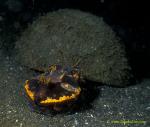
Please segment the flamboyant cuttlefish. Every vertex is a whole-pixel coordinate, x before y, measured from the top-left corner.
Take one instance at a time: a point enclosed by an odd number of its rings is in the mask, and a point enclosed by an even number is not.
[[[80,81],[80,73],[78,68],[74,67],[65,67],[58,65],[51,65],[45,72],[40,75],[29,80],[26,80],[25,85],[25,90],[30,100],[30,101],[39,106],[47,107],[51,109],[56,111],[60,111],[67,108],[71,105],[77,100],[80,95],[81,91],[81,89],[79,85]]]

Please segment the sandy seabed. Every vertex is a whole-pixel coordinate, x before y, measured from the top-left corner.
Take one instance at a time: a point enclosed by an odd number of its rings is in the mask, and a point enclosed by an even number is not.
[[[102,86],[97,88],[100,92],[100,93],[93,103],[91,109],[86,110],[78,112],[74,112],[73,114],[58,114],[53,116],[51,115],[45,115],[33,112],[25,98],[23,93],[23,86],[26,79],[30,78],[31,75],[28,72],[9,57],[2,54],[0,58],[1,59],[0,68],[0,78],[1,76],[0,85],[0,126],[3,127],[100,127],[98,126],[105,127],[123,127],[126,125],[122,123],[113,123],[114,120],[136,120],[142,122],[126,124],[128,126],[137,127],[141,126],[146,127],[150,126],[149,120],[150,116],[150,101],[147,100],[150,98],[150,79],[145,79],[139,84],[125,88],[114,88],[106,86]]]

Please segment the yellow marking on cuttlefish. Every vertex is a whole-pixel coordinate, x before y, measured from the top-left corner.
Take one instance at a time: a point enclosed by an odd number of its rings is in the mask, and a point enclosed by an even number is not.
[[[29,81],[30,80],[26,80],[25,85],[25,89],[28,95],[31,99],[32,100],[34,101],[34,96],[33,92],[29,90],[29,85],[28,87],[29,83],[28,85]]]
[[[79,89],[78,87],[76,91],[75,89],[75,93],[70,96],[63,96],[58,98],[60,99],[53,99],[49,97],[45,100],[40,102],[40,104],[45,104],[56,103],[60,103],[66,101],[68,101],[74,99],[78,96],[79,96],[79,95],[81,91],[80,86]]]
[[[57,67],[56,65],[52,65],[49,67],[49,71],[52,72],[56,71]]]
[[[51,81],[52,80],[51,77],[46,78],[43,73],[39,78],[39,81],[43,84],[49,84]]]
[[[39,78],[39,81],[43,83],[46,83],[46,79],[44,75],[45,74],[41,74]]]

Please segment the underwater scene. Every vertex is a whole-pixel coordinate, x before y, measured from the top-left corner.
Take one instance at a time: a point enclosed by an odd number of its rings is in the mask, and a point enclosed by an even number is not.
[[[150,127],[150,64],[149,60],[150,56],[150,39],[148,35],[149,31],[148,27],[149,21],[148,8],[146,3],[140,2],[132,2],[128,0],[117,1],[111,0],[91,0],[87,1],[81,0],[0,0],[0,93],[0,127]]]

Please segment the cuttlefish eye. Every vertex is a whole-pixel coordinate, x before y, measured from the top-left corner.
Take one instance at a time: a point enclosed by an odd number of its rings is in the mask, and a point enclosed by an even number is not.
[[[73,92],[74,92],[78,89],[76,88],[71,85],[67,83],[61,83],[61,87],[68,91]]]
[[[61,87],[67,90],[68,91],[69,91],[75,92],[76,88],[77,90],[79,86],[78,87],[78,82],[72,77],[68,76],[64,76],[62,79]]]

